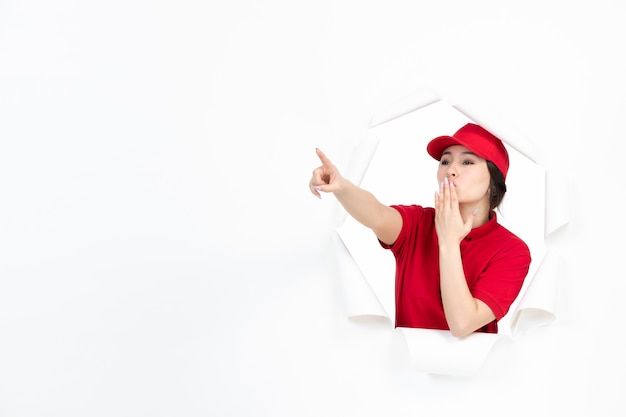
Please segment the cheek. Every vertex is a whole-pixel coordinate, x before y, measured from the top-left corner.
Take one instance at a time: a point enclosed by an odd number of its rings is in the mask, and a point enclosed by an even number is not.
[[[484,190],[484,194],[488,196],[490,195],[490,181],[488,178],[483,184],[483,185],[482,189]]]
[[[481,198],[485,196],[485,195],[489,195],[490,185],[490,181],[487,177],[486,181],[484,178],[476,178],[471,187],[468,187],[468,192],[476,198]]]
[[[484,172],[477,172],[477,175],[473,178],[475,179],[476,189],[480,191],[485,194],[489,194],[491,179],[486,166],[485,167]]]

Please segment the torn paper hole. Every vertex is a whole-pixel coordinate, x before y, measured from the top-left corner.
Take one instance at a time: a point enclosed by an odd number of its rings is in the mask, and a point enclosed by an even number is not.
[[[372,139],[368,136],[370,155],[361,154],[365,171],[360,175],[352,173],[361,180],[359,185],[372,192],[384,204],[417,204],[431,206],[436,183],[437,162],[428,156],[425,149],[429,140],[442,134],[452,133],[469,121],[480,124],[489,129],[495,129],[509,151],[511,166],[507,180],[508,193],[502,205],[502,213],[498,213],[499,222],[522,238],[530,247],[533,261],[522,291],[508,313],[499,323],[500,335],[512,335],[515,330],[545,324],[556,316],[554,303],[547,300],[553,298],[557,286],[549,283],[558,277],[540,266],[545,255],[545,221],[547,200],[545,200],[546,174],[544,169],[536,164],[536,151],[529,140],[484,109],[457,102],[452,106],[444,99],[436,100],[429,91],[425,96],[415,97],[414,105],[407,99],[374,117],[370,131],[379,139],[375,146],[371,146]],[[348,216],[337,231],[345,250],[337,253],[343,268],[352,270],[342,277],[349,314],[370,315],[379,314],[394,320],[394,287],[395,263],[392,254],[380,247],[373,233]],[[467,344],[467,356],[461,370],[461,363],[457,373],[461,374],[471,369],[478,369],[499,335],[473,336],[455,340],[453,346],[461,352]],[[448,352],[449,339],[427,336],[432,330],[415,331],[402,329],[403,334],[419,335],[420,344],[427,343],[432,352]],[[454,369],[441,369],[431,366],[420,370],[427,372],[454,374]],[[541,299],[531,295],[536,292],[552,294]],[[564,224],[568,219],[554,215],[557,224]],[[410,349],[416,337],[410,335],[407,342]],[[534,285],[536,276],[541,285]],[[367,286],[358,281],[365,279]],[[481,343],[475,342],[480,337]]]

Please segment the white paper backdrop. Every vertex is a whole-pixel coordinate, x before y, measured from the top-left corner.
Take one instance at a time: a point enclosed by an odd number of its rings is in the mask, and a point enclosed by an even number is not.
[[[0,1],[0,416],[218,415],[257,416],[434,415],[623,415],[624,342],[621,333],[625,284],[620,241],[623,235],[620,180],[626,67],[621,55],[626,9],[616,2],[421,2],[409,1],[227,2],[114,0],[106,3],[23,1]],[[320,147],[349,175],[359,175],[352,163],[379,107],[425,87],[496,112],[537,146],[538,161],[566,199],[555,199],[570,212],[567,225],[547,215],[547,245],[555,251],[563,278],[555,304],[556,318],[549,326],[531,327],[515,339],[495,343],[479,370],[470,377],[433,375],[410,368],[406,347],[385,318],[344,316],[333,235],[344,219],[332,196],[317,201],[306,188],[312,170],[318,163],[313,148]]]

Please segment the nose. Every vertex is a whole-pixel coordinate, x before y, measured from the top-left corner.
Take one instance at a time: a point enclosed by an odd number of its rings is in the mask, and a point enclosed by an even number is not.
[[[448,166],[447,172],[447,176],[450,178],[456,178],[458,175],[458,173],[453,163]]]

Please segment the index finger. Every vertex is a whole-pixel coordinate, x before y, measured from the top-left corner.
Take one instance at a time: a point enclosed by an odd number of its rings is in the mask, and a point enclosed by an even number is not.
[[[320,149],[316,148],[316,152],[321,162],[322,162],[323,166],[328,167],[332,166],[332,163]]]

